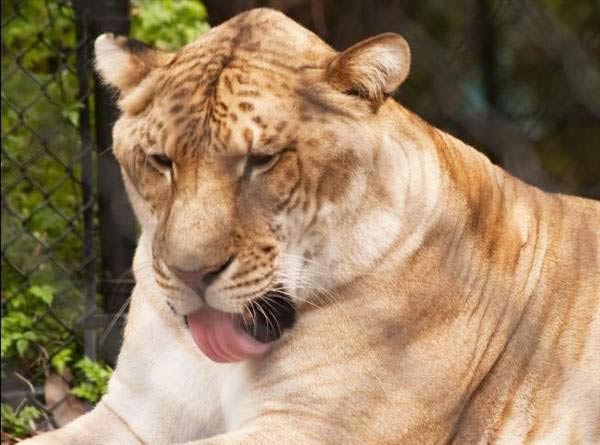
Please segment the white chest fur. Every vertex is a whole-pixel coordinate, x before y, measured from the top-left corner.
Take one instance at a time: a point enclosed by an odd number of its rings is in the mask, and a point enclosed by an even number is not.
[[[253,404],[250,396],[251,376],[248,363],[238,363],[223,365],[217,365],[219,369],[218,376],[220,391],[220,402],[222,409],[226,430],[230,431],[238,429],[242,424],[252,413]]]
[[[134,431],[145,431],[142,439],[150,441],[171,441],[176,443],[210,436],[236,428],[249,413],[250,403],[247,393],[249,375],[246,364],[217,364],[210,361],[198,350],[186,328],[169,325],[150,303],[136,304],[136,312],[130,319],[125,341],[119,359],[119,365],[110,383],[110,390],[105,400],[107,405],[125,419]]]

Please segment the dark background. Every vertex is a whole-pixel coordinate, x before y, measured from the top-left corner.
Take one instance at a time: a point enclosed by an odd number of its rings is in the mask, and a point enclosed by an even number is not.
[[[475,146],[513,174],[545,189],[600,198],[600,2],[589,0],[457,0],[453,1],[431,0],[412,1],[408,0],[204,0],[212,26],[246,9],[259,6],[269,6],[280,10],[315,32],[336,49],[341,50],[367,37],[384,32],[397,32],[406,38],[412,50],[413,62],[411,73],[396,95],[398,100],[433,124]]]

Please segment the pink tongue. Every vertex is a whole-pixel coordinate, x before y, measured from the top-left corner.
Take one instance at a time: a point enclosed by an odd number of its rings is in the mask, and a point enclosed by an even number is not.
[[[232,315],[209,307],[204,307],[187,316],[188,325],[196,344],[205,355],[212,360],[219,363],[228,363],[242,361],[261,354],[269,349],[270,344],[258,342],[244,332]]]

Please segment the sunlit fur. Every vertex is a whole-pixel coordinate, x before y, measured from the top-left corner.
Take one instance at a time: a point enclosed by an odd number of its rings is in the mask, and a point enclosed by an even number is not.
[[[120,103],[123,113],[114,129],[114,151],[142,229],[134,266],[136,280],[123,347],[107,394],[92,412],[60,430],[28,443],[45,444],[385,444],[481,443],[600,444],[600,205],[594,201],[544,193],[513,178],[469,146],[431,126],[387,96],[406,78],[410,57],[404,40],[385,34],[338,55],[314,35],[281,14],[263,8],[240,15],[173,54],[130,51],[122,40],[107,36],[97,42],[98,68],[106,82],[121,89]],[[182,317],[206,303],[232,313],[275,286],[290,296],[298,310],[297,323],[263,356],[241,363],[220,365],[210,362],[196,347]],[[206,302],[173,275],[172,268],[195,270],[220,265],[232,256],[233,262],[206,291]],[[266,170],[248,171],[245,165],[248,154],[282,152]],[[173,172],[152,163],[152,153],[167,154],[175,164]]]

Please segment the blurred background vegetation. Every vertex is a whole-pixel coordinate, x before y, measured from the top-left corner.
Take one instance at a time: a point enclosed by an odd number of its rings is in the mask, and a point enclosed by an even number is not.
[[[170,51],[243,10],[259,6],[276,7],[314,31],[339,51],[371,35],[391,31],[404,35],[413,50],[413,67],[408,80],[397,93],[397,100],[433,124],[474,145],[512,173],[545,189],[600,199],[600,3],[594,0],[425,0],[416,2],[407,0],[132,0],[130,4],[131,36]],[[85,209],[98,202],[84,202],[82,191],[82,141],[80,131],[83,108],[94,107],[94,95],[82,95],[78,82],[76,56],[81,40],[72,3],[65,0],[2,0],[2,378],[9,388],[29,387],[33,396],[21,401],[2,395],[2,442],[7,443],[50,425],[53,409],[39,391],[52,373],[67,379],[72,397],[93,404],[104,391],[111,369],[102,361],[84,357],[82,318],[84,314],[85,265],[89,258],[82,258],[83,216]],[[104,264],[97,262],[97,276],[102,276]],[[104,296],[97,294],[99,306]]]

